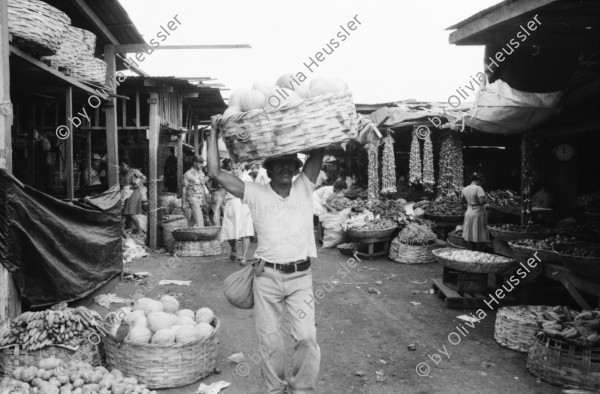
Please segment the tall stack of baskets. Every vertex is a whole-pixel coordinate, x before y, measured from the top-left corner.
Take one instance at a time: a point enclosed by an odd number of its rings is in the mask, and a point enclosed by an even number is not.
[[[95,58],[96,37],[92,32],[72,26],[70,18],[63,12],[39,0],[8,0],[8,24],[9,32],[13,37],[13,44],[35,56],[40,56],[56,68],[62,69],[75,79],[89,83],[104,84],[106,76],[106,63],[101,59]]]
[[[52,55],[58,51],[69,26],[71,22],[70,18],[66,14],[42,1],[36,0],[8,0],[8,28],[9,32],[13,37],[12,43],[26,51],[34,55]]]
[[[417,264],[432,263],[436,262],[436,258],[432,252],[437,249],[445,247],[446,243],[439,239],[427,245],[412,245],[400,242],[397,236],[392,242],[390,249],[389,258],[394,262],[406,264]]]
[[[217,226],[209,226],[211,227],[177,229],[173,231],[173,236],[175,239],[174,252],[177,256],[188,257],[198,257],[219,255],[223,253],[222,244],[218,238],[220,233],[221,227]]]

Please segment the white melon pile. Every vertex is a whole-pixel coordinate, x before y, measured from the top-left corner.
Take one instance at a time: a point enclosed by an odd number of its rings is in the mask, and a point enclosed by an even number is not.
[[[254,83],[251,89],[238,89],[232,92],[229,98],[227,110],[223,113],[223,117],[226,118],[238,113],[261,109],[272,108],[278,108],[289,103],[293,103],[306,99],[334,93],[345,93],[349,92],[347,84],[339,78],[316,78],[307,83],[304,74],[300,73],[296,76],[289,74],[284,74],[277,79],[275,83],[264,80],[259,80]]]
[[[196,312],[190,309],[179,309],[179,302],[173,296],[165,295],[158,300],[147,298],[141,298],[136,301],[132,309],[118,315],[129,324],[129,332],[125,341],[141,344],[153,344],[161,346],[170,346],[174,344],[187,343],[208,338],[215,328],[211,325],[215,318],[214,313],[208,308],[201,308]],[[110,332],[113,337],[117,335],[117,331],[121,320],[116,319]]]

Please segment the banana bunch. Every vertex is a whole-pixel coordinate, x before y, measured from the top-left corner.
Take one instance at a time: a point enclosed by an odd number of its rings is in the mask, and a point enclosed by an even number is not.
[[[0,334],[0,347],[18,345],[25,350],[30,351],[37,350],[49,345],[58,344],[77,348],[83,342],[95,334],[105,336],[107,332],[102,325],[102,319],[99,314],[84,307],[78,307],[74,309],[64,307],[60,310],[51,309],[35,312],[24,312],[13,320],[8,328]]]
[[[588,344],[592,346],[600,344],[600,335],[597,333],[600,332],[600,310],[576,312],[572,312],[567,307],[554,307],[553,311],[544,312],[540,323],[543,333],[552,338],[573,340],[577,342]]]

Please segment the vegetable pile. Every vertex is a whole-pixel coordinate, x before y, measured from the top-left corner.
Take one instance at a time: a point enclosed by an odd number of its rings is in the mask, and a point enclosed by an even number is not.
[[[489,203],[499,206],[506,207],[519,207],[521,204],[521,199],[520,195],[516,192],[508,189],[504,190],[499,190],[493,191],[487,194],[487,199]]]
[[[501,263],[511,261],[510,259],[504,257],[486,253],[474,251],[453,249],[438,251],[440,256],[447,259],[456,261],[461,262],[469,263],[473,262],[484,263]]]
[[[557,306],[551,311],[543,313],[543,319],[539,323],[544,334],[552,338],[562,339],[571,342],[575,342],[581,345],[588,346],[596,346],[600,345],[600,337],[598,333],[600,330],[600,310],[588,311],[583,311],[579,313],[574,312],[565,307]]]
[[[558,234],[557,235],[540,240],[530,239],[526,239],[516,240],[512,242],[517,245],[535,249],[554,250],[554,247],[558,245],[572,244],[577,242],[577,238]]]
[[[125,377],[122,372],[116,369],[109,371],[103,367],[92,367],[90,364],[78,361],[71,361],[64,363],[61,359],[51,358],[41,359],[38,366],[20,367],[13,370],[12,377],[6,377],[0,383],[0,393],[14,394],[18,393],[27,394],[128,394],[132,393],[149,394],[156,394],[156,391],[152,391],[142,384],[138,384],[137,379]]]
[[[589,212],[596,213],[600,213],[600,190],[592,193],[587,194],[578,196],[576,202],[577,206]]]
[[[466,206],[462,205],[460,198],[453,196],[447,196],[435,200],[426,210],[426,212],[433,215],[442,216],[459,216],[464,214],[466,210]]]
[[[408,223],[404,228],[399,234],[397,238],[398,241],[404,244],[413,245],[426,245],[431,244],[436,242],[437,238],[436,234],[433,232],[429,226],[422,224],[412,223]]]
[[[560,250],[560,253],[568,255],[577,257],[581,257],[600,258],[600,251],[596,248],[592,248],[580,246],[571,246]]]
[[[387,229],[398,226],[395,222],[388,219],[380,218],[369,218],[365,216],[359,215],[343,223],[342,227],[344,231],[351,229],[363,231],[378,230]]]
[[[407,220],[404,207],[407,202],[402,199],[395,200],[391,199],[387,200],[378,200],[370,202],[365,207],[374,213],[373,214],[380,216],[381,218],[388,219],[394,221],[398,223],[406,223]]]
[[[367,199],[368,194],[367,189],[353,185],[352,187],[348,189],[345,193],[345,196],[350,199],[356,199],[358,198]]]
[[[490,229],[501,231],[513,232],[534,233],[551,234],[555,231],[550,228],[541,225],[535,224],[523,226],[514,224],[502,224],[500,225],[489,226]]]
[[[93,332],[104,336],[106,333],[102,325],[102,317],[97,313],[82,306],[73,309],[66,308],[66,304],[59,304],[58,308],[63,308],[59,310],[51,309],[37,312],[25,312],[18,316],[11,322],[9,327],[0,334],[0,346],[19,345],[23,350],[30,351],[41,349],[49,345],[62,345],[72,347],[80,346]]]
[[[133,310],[129,308],[122,308],[123,313],[113,320],[113,325],[110,331],[111,336],[116,337],[118,329],[123,319],[129,324],[129,332],[124,341],[139,344],[151,344],[168,347],[176,344],[192,342],[208,338],[214,330],[214,313],[208,308],[200,308],[196,313],[190,309],[179,309],[179,303],[174,297],[166,295],[157,300],[147,298],[141,298],[136,301]]]

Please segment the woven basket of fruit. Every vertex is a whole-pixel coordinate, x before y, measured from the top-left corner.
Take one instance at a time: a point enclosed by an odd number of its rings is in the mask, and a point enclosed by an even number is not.
[[[389,256],[390,260],[398,263],[407,264],[417,264],[434,263],[436,262],[436,258],[432,252],[437,249],[446,247],[447,246],[446,242],[439,240],[434,240],[433,243],[424,245],[413,245],[400,242],[398,237],[391,242]]]
[[[552,338],[540,331],[535,337],[527,358],[526,365],[527,370],[535,376],[551,384],[572,386],[595,392],[600,391],[600,348],[584,347],[567,343],[562,339]]]
[[[390,237],[397,228],[396,222],[388,219],[375,219],[361,218],[360,215],[347,221],[342,225],[342,229],[352,238],[357,240],[374,239],[382,239]]]
[[[466,206],[462,204],[460,198],[453,196],[448,196],[437,199],[429,206],[425,209],[425,218],[436,221],[443,222],[462,222],[464,219],[464,214],[466,210]]]
[[[465,248],[467,247],[467,243],[462,236],[462,230],[455,230],[447,234],[447,243],[453,247],[460,248]]]
[[[526,226],[522,226],[510,224],[502,224],[504,225],[493,226],[489,226],[489,231],[495,241],[502,241],[506,242],[521,239],[542,239],[554,234],[552,230],[538,225]]]
[[[597,280],[600,280],[600,244],[585,244],[587,245],[571,246],[557,246],[556,249],[561,260],[566,267],[574,274],[581,277]]]
[[[496,316],[494,338],[498,344],[515,351],[527,353],[532,345],[535,334],[539,331],[540,321],[544,320],[543,313],[553,310],[553,307],[546,306],[521,305],[517,306],[503,307],[499,308]]]
[[[354,245],[351,243],[344,243],[339,245],[338,244],[337,248],[340,253],[344,255],[353,255],[354,252],[353,247],[354,249]]]
[[[461,271],[476,273],[488,273],[501,274],[510,271],[517,264],[515,260],[504,257],[486,253],[460,249],[446,248],[435,250],[432,252],[440,263],[449,268]]]
[[[358,120],[351,93],[334,93],[308,98],[287,103],[278,108],[252,109],[246,112],[237,113],[223,118],[220,123],[223,139],[231,157],[237,162],[261,159],[295,153],[345,142],[357,136]]]

